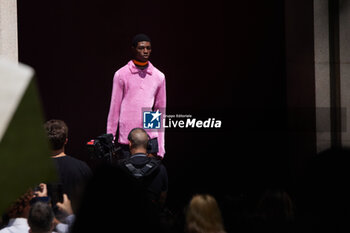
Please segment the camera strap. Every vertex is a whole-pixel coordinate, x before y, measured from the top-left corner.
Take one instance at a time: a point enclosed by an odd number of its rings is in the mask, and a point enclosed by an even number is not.
[[[150,160],[146,165],[141,168],[137,168],[130,162],[126,162],[125,165],[128,169],[133,175],[134,177],[139,178],[146,176],[147,176],[151,173],[159,166],[160,162],[160,161],[154,159],[150,159]]]

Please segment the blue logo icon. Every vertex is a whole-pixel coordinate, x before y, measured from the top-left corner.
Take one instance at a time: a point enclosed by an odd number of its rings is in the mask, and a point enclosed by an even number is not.
[[[155,113],[155,111],[144,111],[143,114],[143,128],[146,129],[160,129],[161,127],[161,114],[158,109]]]

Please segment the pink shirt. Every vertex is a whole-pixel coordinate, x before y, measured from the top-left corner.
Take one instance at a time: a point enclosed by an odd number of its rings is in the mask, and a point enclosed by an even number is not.
[[[118,142],[122,144],[128,144],[128,133],[134,128],[143,128],[143,123],[142,114],[143,108],[147,108],[155,110],[166,107],[166,92],[165,77],[163,73],[156,68],[149,62],[148,67],[143,70],[137,68],[133,62],[129,60],[128,64],[121,68],[115,73],[113,81],[113,87],[109,113],[107,123],[107,133],[111,133],[115,136],[119,123],[119,135]],[[146,130],[151,138],[157,137],[159,149],[158,155],[163,157],[165,153],[164,142],[164,128],[162,131]]]

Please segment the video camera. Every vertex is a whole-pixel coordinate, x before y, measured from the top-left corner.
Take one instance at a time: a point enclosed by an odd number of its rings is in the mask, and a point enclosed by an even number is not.
[[[157,154],[158,150],[158,139],[156,138],[152,138],[154,139],[150,139],[148,140],[147,149],[147,153],[152,154]]]
[[[97,159],[106,159],[111,160],[116,151],[115,146],[113,140],[113,134],[104,134],[100,136],[99,136],[95,139],[93,139],[87,142],[87,147],[90,158]]]
[[[87,146],[88,153],[91,159],[105,159],[109,161],[110,162],[112,162],[113,158],[114,157],[118,158],[119,157],[117,151],[117,150],[113,141],[113,134],[104,134],[100,136],[99,136],[95,139],[93,139],[87,142],[86,146]],[[157,138],[152,138],[154,139],[149,139],[147,146],[147,153],[152,154],[157,154],[158,150],[158,142]]]

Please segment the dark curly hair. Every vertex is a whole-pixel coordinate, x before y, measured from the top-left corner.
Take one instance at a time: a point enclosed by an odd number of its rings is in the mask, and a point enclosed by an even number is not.
[[[30,206],[30,202],[33,197],[33,190],[30,188],[21,196],[17,199],[15,201],[11,206],[7,209],[6,214],[9,219],[14,218],[23,217],[25,208]]]

